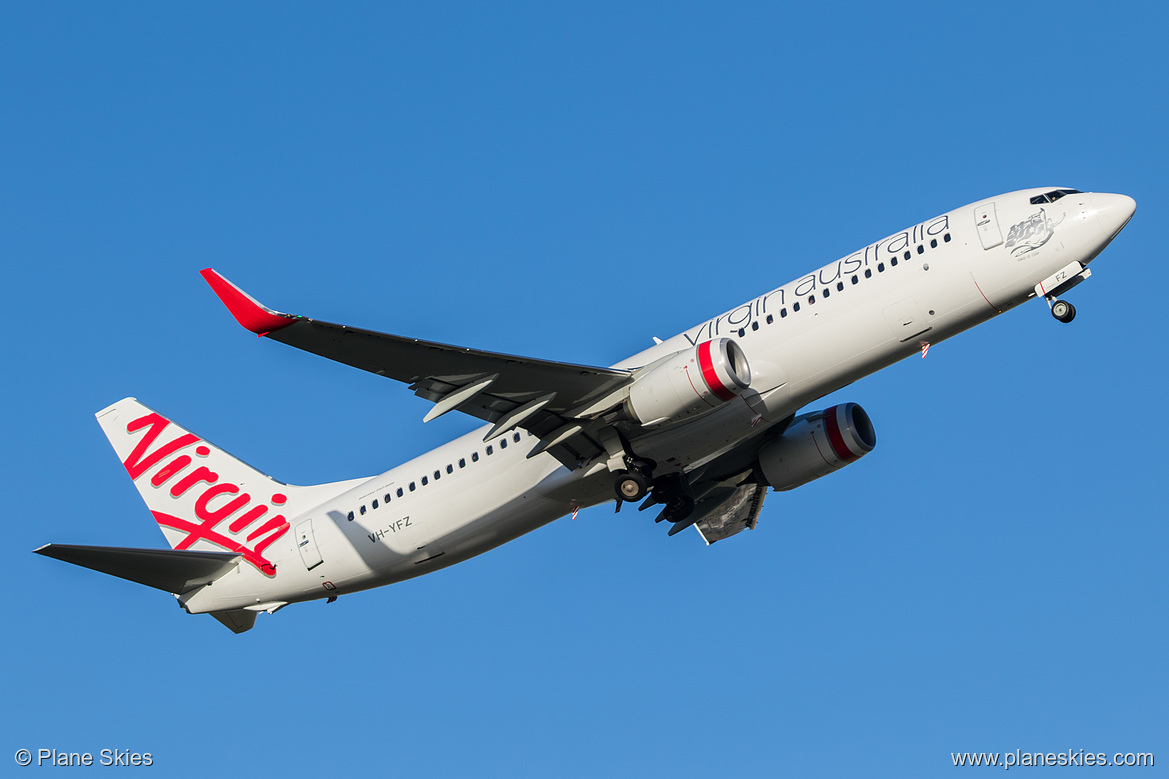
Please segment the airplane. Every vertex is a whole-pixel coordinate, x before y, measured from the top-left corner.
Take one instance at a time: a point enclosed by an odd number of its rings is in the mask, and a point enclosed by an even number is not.
[[[756,527],[767,490],[788,491],[859,460],[877,445],[874,424],[861,406],[850,402],[800,414],[801,409],[834,391],[1037,297],[1046,301],[1056,321],[1071,322],[1077,312],[1062,296],[1091,275],[1088,265],[1124,228],[1136,210],[1131,197],[1050,187],[1021,190],[972,203],[888,236],[605,368],[507,355],[402,337],[286,314],[265,306],[210,268],[200,274],[241,326],[254,333],[405,384],[432,404],[423,422],[456,410],[484,421],[485,426],[377,476],[309,486],[285,485],[130,397],[97,412],[96,418],[172,548],[146,549],[46,544],[35,552],[169,592],[191,614],[209,613],[237,634],[252,628],[259,613],[274,613],[289,604],[325,599],[410,579],[474,557],[566,515],[610,501],[653,509],[672,535],[693,526],[709,545]]]

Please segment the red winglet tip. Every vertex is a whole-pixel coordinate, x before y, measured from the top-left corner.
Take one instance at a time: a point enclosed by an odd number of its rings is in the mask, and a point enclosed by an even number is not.
[[[245,329],[262,336],[292,324],[296,318],[270,310],[212,269],[207,268],[200,271],[201,275],[233,316]]]

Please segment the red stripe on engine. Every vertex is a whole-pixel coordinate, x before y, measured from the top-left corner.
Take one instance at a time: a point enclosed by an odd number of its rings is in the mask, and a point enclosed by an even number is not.
[[[699,344],[698,349],[699,364],[704,381],[712,392],[723,401],[730,401],[736,396],[721,381],[714,367],[711,355],[712,340]]]
[[[856,459],[857,455],[852,452],[847,445],[843,436],[838,419],[838,414],[842,412],[844,406],[833,406],[825,412],[825,423],[829,439],[835,452],[840,459],[846,462]]]

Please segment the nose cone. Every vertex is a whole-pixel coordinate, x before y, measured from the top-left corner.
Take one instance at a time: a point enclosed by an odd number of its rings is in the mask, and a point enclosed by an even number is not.
[[[1124,228],[1135,212],[1136,204],[1134,199],[1125,195],[1115,194],[1093,193],[1092,200],[1096,210],[1098,220],[1106,237],[1106,241],[1110,241]]]

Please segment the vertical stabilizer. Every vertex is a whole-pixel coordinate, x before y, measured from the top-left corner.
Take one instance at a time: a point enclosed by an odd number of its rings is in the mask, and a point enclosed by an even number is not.
[[[267,550],[289,531],[289,520],[346,489],[354,481],[307,487],[282,484],[133,399],[128,397],[101,411],[95,416],[173,550],[232,551],[269,577],[275,574],[275,565]]]

